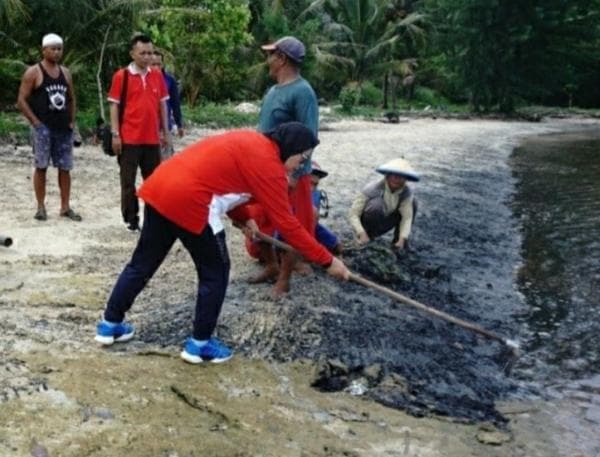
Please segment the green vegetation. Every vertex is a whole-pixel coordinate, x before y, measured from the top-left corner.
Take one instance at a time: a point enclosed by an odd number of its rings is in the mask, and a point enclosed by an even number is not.
[[[600,0],[576,0],[566,2],[562,0],[424,0],[424,9],[436,31],[431,35],[434,40],[431,53],[454,80],[458,93],[471,103],[476,111],[497,110],[510,113],[518,104],[531,103],[591,107],[600,105],[600,89],[597,84],[600,67],[596,52],[600,43]]]
[[[94,134],[96,126],[96,121],[98,117],[97,111],[88,109],[84,111],[79,109],[76,116],[77,122],[77,126],[81,135],[84,137],[88,137]]]
[[[312,83],[320,99],[342,105],[344,112],[354,114],[362,110],[405,111],[420,109],[462,111],[516,113],[528,105],[594,109],[600,107],[600,61],[596,56],[600,45],[600,0],[361,0],[52,0],[0,0],[0,111],[13,111],[20,78],[25,68],[39,60],[41,36],[49,32],[59,33],[65,40],[64,63],[72,70],[80,111],[79,120],[81,131],[90,132],[102,110],[106,112],[105,94],[115,70],[129,63],[128,40],[134,31],[147,32],[165,55],[166,66],[178,78],[190,121],[225,126],[256,125],[253,117],[231,109],[239,101],[260,99],[270,83],[260,45],[287,34],[298,36],[308,47],[302,74]]]
[[[22,117],[17,115],[16,113],[6,113],[0,112],[0,139],[8,139],[13,143],[22,143],[28,140],[27,139],[29,134],[29,128]]]
[[[243,113],[235,110],[234,106],[230,104],[219,105],[214,103],[207,103],[193,107],[184,107],[184,118],[193,123],[215,128],[220,127],[224,128],[245,127],[255,127],[258,123],[258,113]]]

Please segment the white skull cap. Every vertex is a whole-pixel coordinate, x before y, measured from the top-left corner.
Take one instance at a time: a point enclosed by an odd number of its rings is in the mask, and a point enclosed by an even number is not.
[[[62,38],[58,35],[53,33],[48,33],[50,34],[45,35],[42,40],[42,47],[44,47],[54,45],[60,45],[64,44]]]

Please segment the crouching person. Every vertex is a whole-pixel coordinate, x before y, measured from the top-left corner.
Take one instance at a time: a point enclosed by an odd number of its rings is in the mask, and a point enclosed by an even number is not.
[[[318,242],[327,248],[333,255],[341,255],[343,251],[343,247],[341,242],[337,236],[320,222],[320,218],[326,218],[328,214],[329,206],[327,195],[324,191],[319,188],[320,180],[328,176],[328,172],[322,169],[316,161],[312,161],[311,178],[311,187],[314,213],[314,220],[316,221],[315,236]]]
[[[407,181],[419,182],[419,177],[406,160],[402,159],[394,159],[377,168],[376,171],[384,175],[384,178],[368,184],[354,200],[350,212],[350,222],[356,234],[359,244],[364,244],[394,229],[393,246],[398,249],[406,249],[417,209],[417,203],[411,188],[407,185]]]
[[[338,278],[348,280],[349,272],[343,262],[333,256],[308,233],[290,211],[287,197],[288,173],[292,173],[307,159],[318,141],[312,132],[301,124],[294,122],[281,125],[271,132],[263,133],[247,130],[240,130],[210,137],[192,145],[159,166],[140,188],[138,195],[145,203],[145,217],[140,237],[131,259],[120,275],[107,302],[102,321],[97,326],[96,341],[104,345],[131,340],[134,334],[134,326],[124,320],[135,299],[164,260],[175,241],[179,239],[192,258],[198,275],[198,287],[192,335],[187,341],[180,357],[191,363],[212,362],[217,364],[232,357],[232,350],[213,336],[224,299],[228,281],[229,263],[224,237],[216,236],[209,222],[210,208],[214,197],[229,194],[248,194],[260,203],[279,232],[283,234],[293,247],[309,260],[326,268],[328,273]]]

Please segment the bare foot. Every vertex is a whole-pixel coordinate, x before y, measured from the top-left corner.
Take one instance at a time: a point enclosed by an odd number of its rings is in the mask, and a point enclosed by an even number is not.
[[[295,264],[294,268],[294,272],[298,273],[299,275],[306,276],[310,275],[314,272],[312,268],[309,264],[305,262],[300,261]]]
[[[279,279],[275,284],[272,289],[271,294],[275,300],[276,299],[281,298],[287,294],[290,290],[290,288],[289,281],[285,280],[283,281]]]
[[[269,282],[276,279],[279,273],[278,267],[273,266],[266,266],[261,273],[255,276],[249,278],[247,281],[250,284],[257,284],[262,283]]]

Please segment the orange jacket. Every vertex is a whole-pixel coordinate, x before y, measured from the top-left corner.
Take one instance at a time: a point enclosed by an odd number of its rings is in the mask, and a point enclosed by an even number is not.
[[[228,193],[250,193],[263,208],[272,223],[283,237],[308,260],[327,267],[332,261],[332,255],[310,235],[291,212],[288,196],[288,182],[285,168],[280,159],[277,144],[262,134],[251,130],[236,130],[223,134],[209,137],[188,147],[160,165],[139,189],[138,196],[165,217],[186,230],[198,234],[202,232],[207,224],[210,203],[213,195],[220,195]],[[238,218],[244,218],[244,208],[234,210]]]

